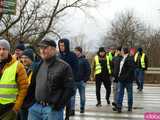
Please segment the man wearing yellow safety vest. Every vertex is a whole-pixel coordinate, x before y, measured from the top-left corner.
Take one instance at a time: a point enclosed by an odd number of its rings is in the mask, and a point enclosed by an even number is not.
[[[28,84],[27,79],[27,75],[23,65],[18,61],[10,55],[10,45],[8,41],[2,38],[0,40],[0,77],[1,75],[0,82],[0,120],[16,120],[16,114],[19,110],[23,102],[23,100],[27,92]]]
[[[111,82],[109,76],[110,78],[111,71],[111,67],[109,58],[106,53],[104,47],[100,47],[98,52],[96,56],[94,58],[93,71],[94,77],[95,75],[96,85],[96,92],[97,102],[96,106],[99,107],[103,106],[101,104],[101,93],[100,95],[101,84],[103,83],[106,90],[106,99],[108,104],[110,104],[110,99],[109,101],[111,90]]]
[[[135,62],[137,67],[135,72],[137,87],[138,85],[137,89],[140,91],[144,90],[143,89],[144,79],[144,71],[147,70],[148,64],[148,60],[146,54],[144,53],[142,48],[138,48],[137,51],[139,51],[135,54],[134,59]]]

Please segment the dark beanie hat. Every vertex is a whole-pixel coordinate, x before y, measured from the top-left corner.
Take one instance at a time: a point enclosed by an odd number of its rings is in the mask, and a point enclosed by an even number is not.
[[[138,48],[137,50],[138,52],[142,52],[144,50],[142,48]]]
[[[127,48],[123,48],[122,50],[124,51],[124,55],[125,54],[129,53],[129,49]]]
[[[75,50],[78,50],[81,54],[82,52],[82,48],[79,46],[75,47]]]
[[[29,48],[30,49],[25,49],[23,53],[23,55],[27,56],[29,58],[33,61],[34,59],[33,50]]]
[[[99,50],[99,52],[106,52],[104,47],[100,47]]]
[[[19,43],[18,45],[17,43],[16,49],[19,49],[23,51],[25,50],[25,47],[23,43]]]
[[[121,51],[122,47],[120,46],[116,48],[116,50]]]

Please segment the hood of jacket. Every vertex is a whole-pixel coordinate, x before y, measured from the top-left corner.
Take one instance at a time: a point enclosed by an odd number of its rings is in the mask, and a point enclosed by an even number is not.
[[[62,53],[63,53],[60,48],[60,43],[62,43],[63,42],[65,47],[65,51],[63,52],[67,53],[70,52],[70,44],[68,39],[64,38],[60,39],[58,42],[59,52]]]

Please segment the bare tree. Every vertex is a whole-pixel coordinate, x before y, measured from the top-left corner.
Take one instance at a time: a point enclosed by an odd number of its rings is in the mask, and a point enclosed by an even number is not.
[[[141,22],[135,17],[132,11],[126,11],[126,12],[119,14],[120,15],[116,18],[114,20],[111,25],[111,27],[109,31],[106,36],[106,38],[104,42],[106,44],[109,42],[107,41],[111,41],[113,44],[121,46],[125,46],[134,47],[137,43],[139,40],[139,36],[143,35],[144,29],[145,31],[144,27],[145,28]]]
[[[3,28],[5,28],[0,31],[0,35],[2,35],[6,32],[14,25],[18,22],[19,22],[24,12],[24,10],[26,7],[29,1],[30,0],[24,0],[24,2],[21,2],[20,6],[19,7],[19,13],[18,17],[15,17],[17,18],[10,16],[12,15],[2,15],[1,22],[2,29]]]
[[[160,31],[157,31],[155,30],[151,33],[150,33],[148,37],[145,41],[144,45],[145,45],[144,47],[146,51],[146,52],[148,55],[149,62],[150,66],[156,67],[160,67],[160,59],[159,55],[160,43]]]
[[[35,43],[42,39],[48,34],[53,34],[59,38],[61,38],[61,37],[57,30],[55,26],[60,17],[65,16],[63,15],[67,14],[67,9],[76,8],[83,10],[84,10],[84,8],[93,6],[93,2],[97,0],[64,0],[58,0],[50,1],[49,6],[47,5],[48,0],[19,0],[18,4],[17,5],[17,16],[7,15],[3,15],[0,21],[0,25],[1,27],[0,31],[0,35],[8,38],[8,41],[9,39],[14,45],[16,40],[17,41],[33,42]]]

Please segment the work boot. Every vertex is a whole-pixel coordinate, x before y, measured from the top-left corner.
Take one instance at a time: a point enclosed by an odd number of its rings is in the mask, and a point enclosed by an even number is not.
[[[116,106],[116,103],[114,102],[112,102],[112,106]]]
[[[132,107],[128,107],[128,112],[132,112]]]
[[[117,107],[117,112],[120,113],[122,112],[121,107]]]
[[[84,113],[85,112],[84,108],[81,108],[80,111],[80,113]]]
[[[115,107],[112,108],[113,111],[117,111],[117,108]]]
[[[109,105],[110,104],[110,100],[108,98],[107,100],[107,104]]]

